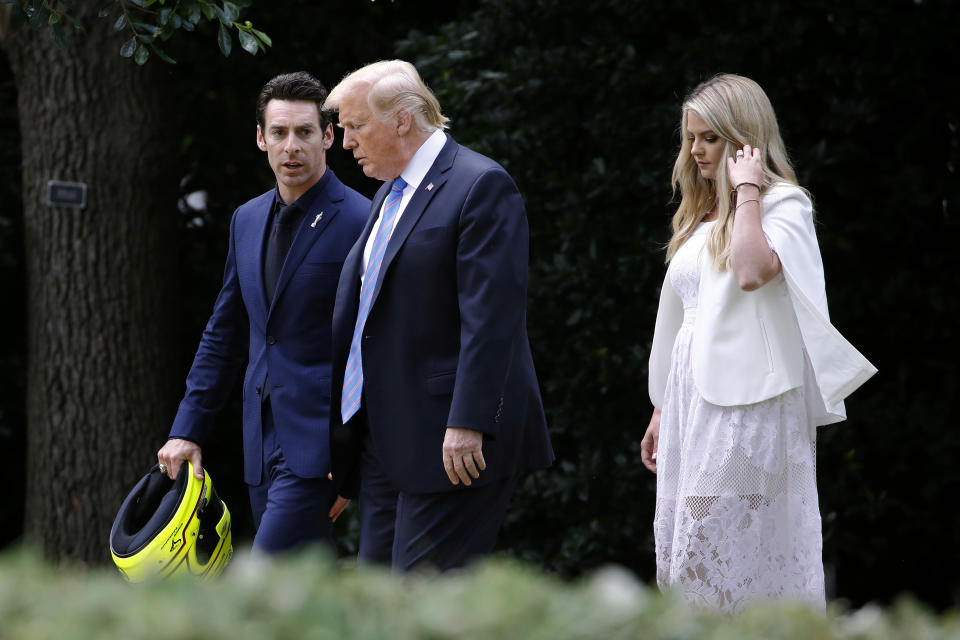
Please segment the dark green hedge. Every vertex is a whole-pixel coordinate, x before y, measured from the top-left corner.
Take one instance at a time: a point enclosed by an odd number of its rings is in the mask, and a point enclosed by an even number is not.
[[[0,637],[9,640],[129,638],[143,640],[228,638],[232,640],[379,639],[537,640],[644,638],[648,640],[720,639],[797,640],[889,640],[905,638],[945,639],[958,637],[960,622],[956,616],[937,616],[908,600],[887,611],[871,607],[848,613],[833,608],[826,617],[800,605],[756,605],[737,617],[695,614],[678,600],[648,589],[626,570],[610,566],[569,584],[513,562],[491,561],[465,572],[440,576],[397,577],[383,571],[338,568],[325,554],[307,553],[277,562],[255,561],[242,551],[219,580],[207,584],[188,579],[142,585],[128,585],[117,573],[106,570],[54,569],[26,553],[8,553],[0,557]]]

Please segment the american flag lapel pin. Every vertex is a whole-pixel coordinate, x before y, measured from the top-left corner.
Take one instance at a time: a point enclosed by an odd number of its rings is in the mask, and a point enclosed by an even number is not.
[[[313,228],[315,228],[318,222],[322,219],[323,214],[322,210],[316,217],[312,224],[310,226]]]

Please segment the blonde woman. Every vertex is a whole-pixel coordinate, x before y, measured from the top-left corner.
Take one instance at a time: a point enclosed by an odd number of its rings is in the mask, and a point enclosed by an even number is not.
[[[657,475],[655,527],[658,584],[681,592],[696,607],[735,612],[751,601],[767,599],[800,599],[820,609],[825,605],[821,529],[815,470],[816,427],[845,419],[843,399],[875,373],[876,369],[831,326],[828,315],[822,264],[814,228],[812,203],[806,191],[797,185],[769,99],[754,81],[735,75],[720,75],[696,87],[683,104],[681,120],[682,144],[671,178],[682,199],[672,222],[673,234],[667,250],[668,269],[662,289],[649,366],[649,393],[655,409],[642,442],[642,463]]]

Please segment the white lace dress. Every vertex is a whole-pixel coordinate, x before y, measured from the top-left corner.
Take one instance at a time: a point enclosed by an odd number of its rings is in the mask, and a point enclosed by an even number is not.
[[[668,267],[668,281],[684,303],[684,321],[673,346],[671,369],[662,410],[657,462],[657,495],[654,527],[656,542],[657,574],[659,586],[679,591],[695,607],[734,613],[751,601],[770,599],[803,600],[818,608],[825,607],[821,528],[815,470],[815,428],[807,413],[802,389],[795,389],[757,404],[727,407],[710,404],[700,397],[693,379],[692,354],[701,260],[709,259],[704,245],[710,223],[703,223],[680,248]]]

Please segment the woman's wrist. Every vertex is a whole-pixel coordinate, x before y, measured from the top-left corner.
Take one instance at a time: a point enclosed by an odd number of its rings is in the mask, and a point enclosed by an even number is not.
[[[741,181],[734,186],[733,190],[739,193],[742,188],[747,187],[751,187],[756,189],[758,194],[760,193],[761,189],[760,185],[757,183],[749,181]]]

